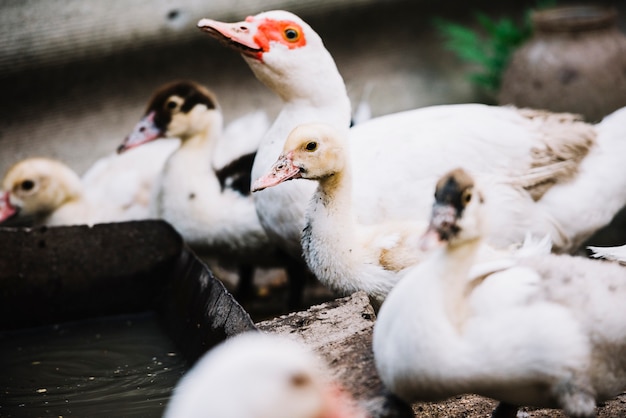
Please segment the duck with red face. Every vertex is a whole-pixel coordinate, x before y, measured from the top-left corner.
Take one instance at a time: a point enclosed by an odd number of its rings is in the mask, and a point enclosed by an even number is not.
[[[521,243],[528,232],[538,236],[550,235],[557,252],[573,251],[595,231],[607,225],[626,203],[626,166],[620,157],[626,153],[626,108],[617,111],[596,125],[584,123],[576,115],[478,104],[431,106],[373,118],[350,128],[350,103],[343,80],[332,57],[315,31],[299,17],[287,11],[275,10],[257,14],[237,23],[226,23],[208,19],[199,20],[199,28],[241,54],[257,78],[283,100],[283,108],[261,143],[252,171],[253,181],[265,174],[279,155],[290,132],[299,125],[309,123],[324,123],[349,133],[343,136],[350,142],[350,157],[352,161],[355,216],[360,222],[373,224],[393,220],[425,221],[430,213],[436,179],[447,171],[459,166],[494,179],[494,187],[488,187],[488,193],[496,190],[505,204],[492,216],[494,228],[487,239],[498,248]],[[255,205],[262,225],[277,242],[296,256],[302,252],[301,239],[306,207],[316,187],[312,182],[288,182],[259,192],[255,197]]]

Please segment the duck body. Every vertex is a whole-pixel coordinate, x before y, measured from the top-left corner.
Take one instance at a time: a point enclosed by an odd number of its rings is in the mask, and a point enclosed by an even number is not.
[[[99,160],[86,171],[81,178],[86,199],[95,202],[99,205],[106,201],[120,209],[117,215],[113,213],[107,218],[122,220],[135,220],[152,218],[152,199],[157,187],[157,181],[166,161],[180,145],[180,141],[174,138],[170,139],[163,138],[144,147],[131,150],[123,154],[114,153]]]
[[[373,346],[377,369],[384,384],[394,393],[409,402],[420,400],[436,401],[460,394],[473,393],[493,398],[512,405],[561,408],[570,416],[594,416],[596,402],[612,398],[626,389],[626,328],[624,299],[626,295],[626,269],[617,265],[566,255],[544,254],[509,256],[501,261],[499,267],[485,270],[475,257],[484,244],[480,233],[461,237],[473,229],[481,230],[485,221],[477,218],[477,190],[472,190],[474,203],[459,204],[453,219],[448,218],[446,229],[445,246],[434,251],[431,257],[409,270],[392,290],[381,307],[374,330]]]
[[[499,248],[522,242],[527,232],[542,236],[549,233],[556,247],[569,249],[573,242],[554,217],[546,215],[539,202],[545,184],[558,181],[559,174],[567,175],[567,169],[547,161],[553,151],[557,155],[560,148],[574,148],[569,158],[581,158],[594,141],[594,134],[589,127],[579,122],[567,143],[547,141],[545,127],[530,111],[522,112],[518,109],[477,104],[465,104],[428,107],[376,118],[353,127],[349,137],[351,148],[358,147],[359,151],[353,155],[355,183],[354,192],[358,218],[365,223],[374,223],[384,219],[427,219],[433,202],[431,191],[442,174],[461,164],[471,172],[486,175],[500,180],[498,193],[501,199],[508,197],[510,205],[504,206],[495,215],[493,231],[488,240]],[[369,185],[376,185],[378,192],[373,194]],[[553,119],[562,118],[558,115],[550,115]],[[573,118],[565,116],[566,124]]]
[[[364,224],[407,219],[422,221],[427,218],[432,199],[430,192],[438,177],[460,163],[477,172],[510,179],[512,206],[501,212],[499,222],[508,228],[494,228],[489,241],[496,245],[520,243],[528,231],[540,236],[550,234],[556,251],[571,252],[595,230],[609,223],[614,215],[626,202],[626,168],[615,160],[626,151],[625,131],[626,111],[618,111],[596,126],[585,124],[572,115],[475,104],[436,106],[372,118],[349,129],[350,103],[340,74],[318,35],[298,17],[285,11],[269,11],[230,25],[203,18],[198,26],[241,53],[258,79],[283,99],[285,106],[260,145],[253,172],[253,179],[266,172],[279,153],[288,133],[297,123],[326,122],[338,129],[348,129],[354,179],[353,198],[357,219]],[[294,253],[298,252],[305,210],[315,186],[293,182],[255,194],[255,204],[262,224],[269,234]],[[600,173],[612,172],[614,177],[608,180],[597,173],[597,167],[601,167]]]
[[[216,171],[212,165],[210,158],[214,144],[210,142],[219,138],[196,137],[188,139],[167,161],[163,169],[154,203],[154,209],[156,217],[166,220],[176,228],[190,246],[200,253],[211,253],[235,259],[242,257],[255,257],[260,261],[268,256],[268,251],[271,246],[267,236],[259,222],[249,192],[222,186]],[[249,183],[245,186],[249,189]]]

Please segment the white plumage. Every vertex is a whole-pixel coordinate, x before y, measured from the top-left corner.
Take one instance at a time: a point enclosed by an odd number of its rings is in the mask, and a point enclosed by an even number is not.
[[[588,246],[587,248],[592,251],[592,257],[597,258],[603,258],[609,260],[616,261],[626,265],[626,244],[621,246],[606,247],[592,246]]]

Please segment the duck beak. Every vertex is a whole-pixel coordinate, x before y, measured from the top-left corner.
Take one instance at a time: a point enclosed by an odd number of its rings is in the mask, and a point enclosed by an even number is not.
[[[323,409],[318,418],[367,418],[367,415],[363,409],[359,406],[348,392],[338,384],[329,383],[322,394],[323,402]]]
[[[0,223],[1,223],[14,216],[17,214],[18,210],[16,207],[11,204],[10,198],[10,194],[8,191],[0,194]]]
[[[197,27],[219,41],[224,45],[239,52],[244,55],[261,60],[263,49],[256,41],[257,28],[252,22],[252,18],[249,18],[245,21],[233,23],[226,23],[206,18],[199,20]]]
[[[435,203],[433,206],[430,223],[426,231],[420,240],[420,249],[424,251],[428,251],[442,244],[458,233],[459,229],[456,223],[457,219],[457,214],[456,210],[452,205],[439,203]]]
[[[135,126],[133,130],[124,140],[122,144],[118,147],[117,152],[121,153],[130,149],[151,141],[158,139],[162,136],[162,132],[154,123],[155,112],[152,111],[140,120]]]
[[[252,192],[256,192],[266,188],[275,186],[285,181],[293,179],[300,178],[301,169],[293,163],[291,156],[289,155],[281,155],[274,165],[270,168],[269,172],[255,181],[252,186]]]

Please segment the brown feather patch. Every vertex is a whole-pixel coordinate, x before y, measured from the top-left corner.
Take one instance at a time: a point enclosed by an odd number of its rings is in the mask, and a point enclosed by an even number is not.
[[[518,109],[521,115],[530,121],[539,125],[543,147],[536,147],[531,150],[533,174],[525,177],[527,180],[523,185],[535,201],[539,200],[553,185],[569,180],[577,174],[580,163],[596,142],[596,132],[593,125],[584,122],[580,115],[568,113],[555,113],[543,110],[525,109]]]

